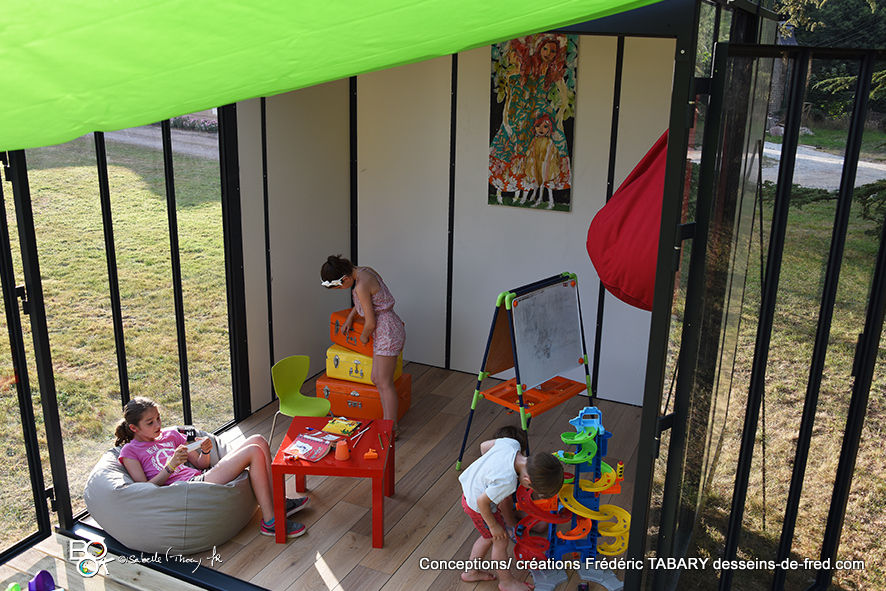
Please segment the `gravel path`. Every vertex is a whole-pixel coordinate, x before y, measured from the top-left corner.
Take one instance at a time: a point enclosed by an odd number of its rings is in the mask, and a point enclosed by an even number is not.
[[[802,186],[835,190],[839,187],[843,158],[820,151],[811,146],[798,146],[794,175],[795,183]],[[216,160],[219,158],[218,135],[210,133],[172,129],[172,144],[175,152]],[[158,150],[162,149],[159,126],[145,126],[105,133],[106,140],[150,147]],[[868,162],[858,162],[855,187],[886,178],[886,163]],[[764,158],[763,179],[776,182],[781,145],[766,141],[764,145]],[[695,162],[699,161],[699,151],[690,151],[689,157]]]
[[[806,187],[819,188],[831,190],[838,190],[844,157],[826,153],[809,146],[798,146],[794,175],[794,183]],[[857,169],[855,187],[886,178],[886,163],[866,162],[859,162]],[[781,152],[781,145],[767,142],[764,145],[764,157],[763,180],[777,181],[778,163]],[[766,166],[770,159],[774,159],[770,166]]]
[[[173,153],[181,153],[214,160],[219,160],[218,134],[177,129],[171,129],[171,134]],[[148,147],[158,150],[162,150],[161,131],[159,126],[145,126],[104,133],[106,141],[124,143]]]

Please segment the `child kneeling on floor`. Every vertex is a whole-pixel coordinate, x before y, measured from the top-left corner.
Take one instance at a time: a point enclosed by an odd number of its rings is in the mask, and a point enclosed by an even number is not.
[[[540,498],[549,498],[555,496],[563,485],[564,470],[558,459],[549,453],[536,453],[528,457],[522,451],[526,443],[515,438],[506,436],[480,443],[481,456],[469,466],[459,478],[463,490],[462,506],[481,535],[471,549],[471,560],[481,559],[492,548],[492,561],[507,561],[509,539],[502,514],[498,509],[499,504],[507,501],[520,484],[530,489]],[[497,572],[501,591],[524,591],[531,588],[517,579],[508,570],[499,568]],[[495,574],[471,568],[460,576],[466,582],[494,580]],[[496,434],[508,433],[504,428]]]

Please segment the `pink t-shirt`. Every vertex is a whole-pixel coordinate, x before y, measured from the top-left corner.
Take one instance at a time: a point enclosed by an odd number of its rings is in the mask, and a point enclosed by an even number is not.
[[[123,458],[131,458],[139,461],[148,480],[157,475],[164,467],[173,454],[178,446],[187,444],[186,437],[174,429],[163,429],[160,436],[152,441],[140,441],[134,440],[124,445],[120,452],[119,459],[122,463]],[[179,481],[186,481],[203,472],[181,463],[166,480],[164,485]]]

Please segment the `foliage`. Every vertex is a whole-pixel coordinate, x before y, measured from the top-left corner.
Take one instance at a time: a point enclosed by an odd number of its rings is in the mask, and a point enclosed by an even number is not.
[[[779,9],[786,19],[786,26],[793,26],[796,39],[799,45],[868,48],[886,48],[886,8],[875,0],[841,0],[837,2],[828,2],[824,0],[780,0]],[[841,117],[850,113],[858,71],[858,63],[853,61],[817,60],[812,64],[807,100],[819,112],[830,117]],[[870,98],[872,111],[886,112],[886,68],[875,72]]]
[[[175,117],[170,120],[170,126],[174,128],[214,133],[218,133],[218,123],[215,118],[197,117],[190,115]]]

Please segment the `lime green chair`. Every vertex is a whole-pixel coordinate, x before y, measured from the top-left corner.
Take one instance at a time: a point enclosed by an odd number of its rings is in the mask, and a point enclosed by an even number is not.
[[[308,374],[310,362],[310,357],[303,355],[294,355],[279,360],[272,368],[272,379],[275,392],[279,400],[279,409],[273,419],[269,442],[272,441],[277,416],[283,414],[291,417],[298,416],[314,416],[318,417],[327,415],[330,410],[330,403],[328,399],[302,395],[300,390]]]

